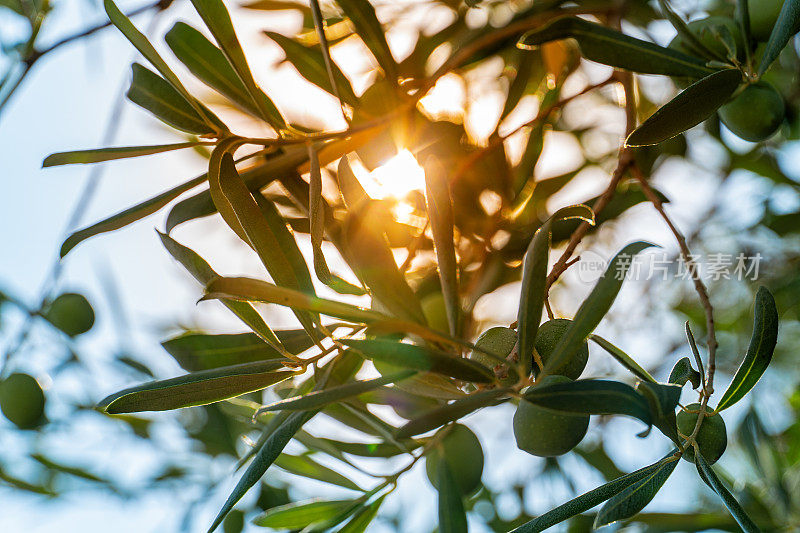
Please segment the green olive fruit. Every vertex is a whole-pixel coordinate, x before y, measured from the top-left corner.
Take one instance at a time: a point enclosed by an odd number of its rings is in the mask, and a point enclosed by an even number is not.
[[[701,19],[692,21],[687,24],[689,29],[705,47],[723,58],[727,58],[730,54],[722,38],[723,32],[728,31],[733,39],[737,56],[745,51],[745,44],[737,23],[731,18],[720,16],[711,16]],[[679,33],[670,43],[667,47],[692,55],[701,55],[703,50],[695,50],[691,43]]]
[[[725,422],[720,414],[711,415],[707,412],[696,437],[696,441],[703,456],[709,464],[714,464],[723,454],[727,446],[727,435]],[[686,436],[692,435],[696,424],[701,405],[693,402],[677,414],[677,426],[680,433]],[[688,447],[683,454],[683,458],[694,463],[694,447]]]
[[[461,489],[462,494],[471,494],[480,486],[484,462],[483,450],[477,436],[468,428],[460,424],[456,424],[445,430],[449,432],[439,441],[437,445],[429,450],[426,457],[426,475],[434,487],[438,488],[438,478],[437,474],[439,462],[444,458],[453,475],[457,486]]]
[[[33,429],[42,423],[45,403],[45,396],[37,381],[32,376],[22,373],[14,373],[7,377],[0,385],[0,409],[7,419],[12,422],[21,429]]]
[[[545,365],[554,351],[559,341],[571,323],[571,320],[565,319],[553,319],[541,325],[538,330],[535,343],[535,348]],[[579,351],[567,360],[557,368],[551,369],[550,373],[567,377],[573,380],[577,379],[586,367],[588,360],[588,344],[585,340]],[[539,370],[534,359],[533,366],[536,373]]]
[[[517,332],[511,328],[503,327],[492,327],[483,332],[474,345],[480,350],[473,350],[470,354],[469,358],[489,368],[495,368],[500,362],[480,351],[484,350],[492,353],[505,360],[511,353],[517,342]],[[513,385],[514,380],[509,376],[501,380],[503,385]]]
[[[750,22],[750,34],[756,41],[767,42],[780,13],[784,0],[748,0],[748,11]]]
[[[92,328],[95,320],[95,316],[91,306],[84,296],[76,293],[63,293],[51,302],[43,314],[44,318],[57,328],[69,336],[74,337],[86,332]]]
[[[577,446],[586,434],[590,419],[589,415],[579,415],[560,412],[535,405],[523,399],[519,404],[513,418],[513,429],[518,448],[531,454],[542,457],[546,457],[562,455]],[[544,377],[538,386],[543,386],[573,381],[567,377],[556,375],[549,375]]]
[[[423,297],[420,303],[425,317],[430,327],[434,330],[447,333],[450,329],[447,314],[446,306],[444,298],[441,292],[434,292]]]
[[[773,86],[764,82],[759,82],[744,89],[736,98],[719,109],[719,115],[721,120],[729,130],[744,140],[755,142],[766,140],[778,130],[785,117],[785,105],[782,97]]]

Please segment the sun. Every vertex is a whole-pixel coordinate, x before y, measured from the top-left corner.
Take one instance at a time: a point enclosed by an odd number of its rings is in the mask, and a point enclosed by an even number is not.
[[[401,200],[414,190],[422,191],[425,187],[425,175],[424,170],[413,155],[408,149],[401,149],[397,154],[383,164],[370,172],[363,165],[353,166],[356,175],[369,196],[375,199],[394,199]]]

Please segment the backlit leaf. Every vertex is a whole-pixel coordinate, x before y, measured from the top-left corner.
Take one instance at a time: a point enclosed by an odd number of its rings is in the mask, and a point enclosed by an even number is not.
[[[566,359],[576,353],[609,310],[617,295],[628,270],[632,264],[635,255],[644,249],[654,245],[643,241],[637,241],[626,246],[615,256],[589,295],[581,305],[569,326],[557,344],[544,367],[544,374],[554,368],[560,368]]]
[[[167,235],[158,233],[162,243],[172,257],[180,263],[200,284],[205,286],[213,280],[218,279],[218,275],[204,259],[191,249],[182,245]],[[221,302],[255,332],[261,338],[279,351],[283,350],[281,343],[275,334],[251,304],[244,302],[227,300]]]
[[[401,381],[416,374],[416,370],[408,370],[377,378],[361,381],[357,381],[338,386],[317,391],[313,391],[305,395],[288,398],[260,408],[257,413],[282,410],[304,410],[320,408],[328,404],[345,400],[394,382]]]
[[[278,130],[285,128],[286,124],[282,116],[273,103],[258,86],[253,77],[241,46],[237,37],[227,9],[222,0],[192,0],[193,5],[214,37],[217,43],[251,96],[261,115],[268,123]]]
[[[671,138],[695,126],[708,118],[720,107],[727,102],[742,82],[742,73],[736,69],[725,69],[704,77],[691,85],[659,109],[634,131],[630,135],[626,141],[626,146],[643,146],[656,144]]]
[[[328,75],[322,53],[318,45],[312,47],[306,46],[277,32],[264,31],[267,36],[282,48],[287,60],[293,65],[304,78],[331,94],[335,94]],[[358,105],[358,100],[349,81],[337,66],[332,62],[331,66],[339,95],[345,103],[354,106]]]
[[[427,412],[405,424],[394,433],[397,438],[406,438],[436,429],[449,422],[457,420],[483,407],[498,404],[503,396],[507,396],[509,389],[492,389],[471,394],[446,405],[439,407]]]
[[[770,363],[777,342],[778,326],[778,315],[774,299],[769,290],[762,286],[758,290],[755,298],[754,309],[754,329],[748,349],[744,358],[731,383],[720,401],[716,410],[720,411],[736,403],[748,393],[758,381]]]
[[[271,509],[254,519],[253,523],[258,526],[285,529],[301,529],[309,525],[314,524],[333,517],[352,504],[352,500],[311,500],[291,503]]]
[[[43,167],[49,167],[73,164],[88,164],[113,160],[137,157],[209,144],[197,141],[181,143],[149,146],[119,147],[84,150],[54,153],[46,157],[42,164]]]
[[[131,84],[126,95],[129,100],[147,110],[167,125],[185,132],[201,135],[211,135],[226,129],[223,123],[209,110],[199,103],[193,104],[165,79],[141,65],[135,62],[132,66],[132,79]]]
[[[291,232],[273,204],[260,195],[258,201],[254,198],[237,172],[231,154],[222,154],[219,178],[220,190],[249,242],[276,283],[280,286],[305,293],[313,297],[315,293],[311,277],[304,259]],[[297,318],[310,335],[317,335],[313,324],[320,320],[312,313],[295,311]],[[215,204],[223,212],[220,202],[215,199]]]
[[[252,115],[260,116],[261,111],[223,52],[212,43],[198,30],[182,22],[177,22],[165,36],[167,44],[178,59],[200,80]],[[276,110],[273,105],[270,110]]]
[[[101,409],[110,414],[146,411],[160,411],[207,404],[263,389],[293,376],[295,372],[287,371],[279,361],[266,361],[236,365],[192,373],[183,376],[151,382],[121,391],[106,398],[98,404]]]
[[[548,263],[551,240],[551,228],[554,221],[566,219],[577,218],[593,223],[594,215],[591,209],[584,205],[575,205],[560,209],[545,221],[534,236],[524,256],[521,292],[518,316],[519,350],[525,375],[530,374],[535,341],[541,319],[544,304]]]
[[[290,473],[304,477],[332,484],[352,490],[359,491],[363,491],[360,487],[352,481],[340,473],[333,470],[318,463],[308,456],[295,456],[283,453],[273,463],[280,468]]]
[[[337,4],[354,25],[356,32],[371,52],[386,75],[387,79],[393,82],[398,78],[397,65],[386,40],[384,31],[375,13],[375,9],[368,0],[337,0]]]
[[[680,385],[645,382],[639,382],[636,388],[647,400],[649,404],[652,417],[652,423],[665,435],[673,441],[676,445],[680,444],[680,440],[677,430],[676,416],[675,411],[678,405],[680,398],[682,389]]]
[[[227,278],[223,277],[212,281],[206,286],[207,295],[203,299],[232,299],[273,303],[297,309],[310,311],[357,323],[366,323],[383,320],[386,316],[371,310],[340,302],[313,297],[303,293],[281,287],[259,280],[247,278]]]
[[[650,42],[634,38],[602,25],[578,18],[568,17],[556,20],[544,28],[530,31],[521,38],[519,46],[532,48],[547,42],[568,38],[576,39],[583,55],[587,59],[618,68],[640,73],[676,76],[703,77],[714,71],[704,65],[704,61],[680,52],[665,48]]]
[[[104,0],[104,8],[110,20],[145,58],[151,63],[172,88],[193,108],[200,120],[206,124],[210,131],[214,132],[218,131],[223,132],[227,130],[223,123],[190,94],[167,64],[149,41],[119,9],[113,0]]]
[[[331,273],[322,250],[322,244],[324,240],[325,221],[325,214],[326,206],[322,194],[322,177],[317,153],[314,145],[309,145],[310,176],[309,185],[309,231],[312,245],[314,268],[318,279],[336,291],[345,294],[352,294],[361,295],[366,292],[362,289]]]
[[[381,339],[343,339],[343,344],[355,349],[365,357],[371,359],[410,369],[434,372],[458,379],[480,383],[488,383],[493,381],[494,375],[491,370],[474,361],[422,346]]]
[[[418,298],[409,285],[404,275],[399,269],[384,234],[381,223],[384,213],[381,207],[373,203],[369,203],[357,212],[350,211],[344,225],[344,256],[354,272],[371,291],[371,295],[393,314],[402,319],[421,324],[427,323]]]
[[[458,267],[454,242],[454,220],[452,200],[445,170],[439,162],[431,156],[425,163],[425,181],[426,185],[425,196],[428,215],[433,236],[434,247],[437,259],[437,266],[451,335],[455,336],[459,334],[461,310],[459,290]]]
[[[187,333],[162,342],[162,347],[185,369],[189,371],[203,370],[236,364],[285,358],[281,353],[254,333],[220,334]],[[281,342],[290,353],[298,354],[312,346],[313,342],[304,330],[286,330],[275,332]]]

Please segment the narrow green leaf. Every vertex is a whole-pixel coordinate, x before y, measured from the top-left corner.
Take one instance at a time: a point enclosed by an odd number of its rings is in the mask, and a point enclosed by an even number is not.
[[[117,230],[148,216],[158,211],[183,193],[201,184],[206,181],[206,176],[204,175],[188,181],[169,190],[157,196],[140,203],[87,227],[81,229],[73,233],[63,242],[59,252],[62,259],[76,246],[82,242],[96,235]]]
[[[340,473],[333,470],[318,463],[308,456],[295,456],[283,453],[273,462],[276,466],[290,473],[300,476],[332,484],[352,490],[359,491],[364,491],[358,485]]]
[[[442,293],[444,297],[446,312],[451,336],[459,336],[461,315],[461,306],[459,294],[458,266],[455,249],[454,238],[454,220],[452,200],[447,176],[442,164],[431,155],[424,164],[426,189],[425,196],[428,215],[432,232]]]
[[[674,383],[683,386],[688,382],[692,382],[692,387],[696,389],[701,385],[701,378],[699,372],[692,367],[690,359],[688,357],[684,357],[677,362],[673,367],[670,373],[668,380],[670,383]]]
[[[595,334],[590,334],[589,338],[599,345],[617,360],[621,364],[637,377],[645,381],[655,383],[658,381],[643,368],[630,356],[618,347],[607,340]]]
[[[227,9],[221,0],[192,0],[193,5],[214,37],[218,44],[254,101],[262,117],[277,130],[285,128],[286,124],[282,116],[273,103],[256,84],[236,34]]]
[[[493,381],[494,377],[493,371],[474,361],[422,346],[381,339],[344,339],[343,344],[355,349],[365,357],[398,366],[423,371],[428,371],[463,380],[478,383],[489,383]]]
[[[361,185],[351,167],[347,156],[346,155],[340,159],[337,169],[338,186],[343,200],[348,210],[352,212],[360,212],[371,200]]]
[[[200,284],[205,286],[213,280],[217,279],[219,276],[204,259],[191,249],[182,245],[167,235],[157,232],[163,245],[173,258],[179,262]],[[248,303],[223,299],[222,303],[255,332],[261,338],[279,351],[283,350],[281,343],[275,334],[252,305]]]
[[[192,373],[183,376],[151,382],[115,393],[102,400],[97,407],[110,414],[114,414],[147,411],[160,411],[207,404],[266,388],[295,375],[294,371],[287,371],[279,361],[266,361],[236,365]]]
[[[352,106],[358,105],[358,98],[355,94],[348,79],[335,64],[331,62],[331,67],[336,84],[336,92],[332,86],[326,68],[324,57],[319,46],[310,47],[302,44],[279,33],[268,31],[263,33],[280,46],[286,56],[286,60],[290,62],[305,79],[331,94],[338,94],[344,102]]]
[[[630,135],[625,142],[627,146],[643,146],[657,144],[673,137],[695,126],[708,118],[720,107],[726,103],[743,81],[741,72],[736,69],[725,69],[704,77],[691,85],[659,109],[634,131]]]
[[[331,501],[321,500],[310,500],[312,501],[294,502],[278,507],[269,510],[254,519],[253,523],[258,526],[274,528],[298,530],[310,525],[332,518],[352,504],[352,500],[335,500]]]
[[[784,0],[780,13],[771,33],[764,52],[762,56],[758,71],[759,76],[763,75],[769,67],[777,58],[780,53],[789,42],[800,26],[800,0]]]
[[[318,438],[322,441],[334,447],[344,453],[364,457],[386,458],[393,457],[405,453],[405,450],[413,451],[421,446],[424,442],[408,439],[404,439],[400,441],[403,445],[404,449],[399,448],[395,445],[389,442],[367,443],[362,443],[346,442],[324,438]]]
[[[396,83],[398,77],[397,64],[388,45],[383,29],[377,17],[373,5],[367,0],[337,0],[337,4],[354,25],[356,32],[376,59],[386,76],[392,83]]]
[[[442,533],[467,533],[468,529],[467,522],[466,513],[460,489],[449,466],[448,461],[441,459],[438,463],[437,473],[438,483],[438,505],[439,531]]]
[[[590,60],[622,69],[640,73],[676,76],[703,77],[714,71],[706,66],[703,60],[649,42],[634,38],[602,25],[579,18],[567,17],[558,19],[547,26],[527,33],[521,38],[519,46],[526,48],[532,48],[550,41],[572,38],[576,39],[584,57]]]
[[[263,188],[273,181],[288,173],[296,172],[296,168],[307,160],[307,150],[302,147],[290,147],[281,153],[249,169],[243,170],[240,174],[245,181],[249,190],[256,192]],[[209,191],[203,191],[198,194],[177,203],[169,213],[165,225],[167,234],[171,232],[176,226],[194,219],[211,215],[217,212]]]
[[[760,286],[756,295],[754,306],[754,329],[748,349],[744,358],[731,383],[720,401],[716,410],[720,411],[734,404],[744,397],[760,379],[770,362],[777,342],[778,326],[778,315],[776,306],[773,296],[766,287]]]
[[[147,59],[166,80],[183,98],[196,113],[200,120],[205,123],[211,132],[218,132],[227,131],[226,127],[198,101],[192,96],[149,41],[119,9],[113,0],[104,0],[104,8],[110,20],[142,55]]]
[[[213,532],[221,523],[227,514],[252,486],[258,483],[267,470],[274,462],[297,431],[316,414],[315,410],[290,414],[282,424],[273,432],[269,436],[261,446],[250,464],[229,496],[209,529],[208,533]]]
[[[215,199],[215,203],[222,212],[230,208],[248,241],[256,252],[272,278],[279,286],[305,293],[313,297],[315,292],[312,280],[304,259],[291,232],[273,204],[260,195],[258,203],[237,172],[231,154],[224,153],[220,162],[219,187],[228,205],[223,208]],[[297,318],[310,335],[316,336],[314,324],[320,320],[317,315],[303,311],[295,311]],[[210,178],[214,170],[210,169]]]
[[[88,164],[120,159],[144,156],[208,144],[200,141],[149,146],[121,147],[106,148],[54,153],[46,157],[42,164],[42,168],[73,164]]]
[[[658,462],[620,477],[571,500],[513,530],[511,533],[539,533],[571,517],[587,511],[599,504],[615,496],[632,485],[646,478],[661,468],[662,464],[667,458]]]
[[[357,381],[319,391],[313,391],[305,395],[288,398],[260,408],[256,414],[272,411],[287,410],[295,411],[321,408],[331,403],[342,401],[375,389],[407,378],[416,374],[416,370],[408,370],[377,378],[361,381]]]
[[[383,208],[376,204],[370,202],[357,212],[350,211],[344,225],[344,256],[354,272],[370,290],[373,297],[386,307],[390,312],[400,318],[423,325],[427,323],[418,297],[410,287],[404,275],[398,267],[382,229]]]
[[[281,287],[259,280],[247,278],[227,278],[223,277],[212,281],[206,287],[207,295],[202,299],[232,299],[248,301],[257,301],[277,304],[297,309],[310,311],[357,323],[366,323],[383,320],[388,317],[374,311],[335,301],[310,296],[304,293]]]
[[[655,496],[674,470],[678,462],[678,457],[669,457],[660,461],[655,467],[644,476],[630,485],[606,502],[595,517],[594,527],[597,528],[624,519],[632,517],[643,509]]]
[[[326,205],[322,195],[322,179],[318,156],[316,149],[313,145],[309,144],[310,177],[309,184],[309,228],[313,254],[314,269],[318,279],[339,293],[361,295],[365,294],[364,290],[331,273],[322,250],[322,245],[324,238]]]
[[[177,58],[188,68],[191,73],[204,83],[218,92],[240,107],[244,111],[256,116],[261,116],[261,111],[223,52],[212,43],[198,30],[182,22],[177,22],[165,36],[166,42]]]
[[[132,79],[131,84],[126,95],[129,100],[147,110],[167,125],[185,132],[201,135],[214,135],[218,131],[225,131],[225,127],[221,120],[199,102],[194,105],[165,79],[138,63],[133,63],[132,68]]]
[[[338,533],[364,533],[377,515],[386,495],[384,495],[359,511],[344,527],[340,529]]]
[[[492,389],[471,394],[441,407],[429,411],[405,424],[395,432],[395,438],[403,439],[436,429],[449,422],[457,420],[483,407],[494,405],[502,401],[502,397],[508,395],[509,389]]]
[[[161,343],[165,350],[187,371],[195,371],[246,363],[284,358],[283,354],[254,333],[228,334],[220,334],[186,333]],[[312,346],[313,342],[304,330],[286,330],[275,332],[281,342],[290,353],[298,354]]]
[[[626,246],[615,256],[589,295],[581,305],[569,327],[561,338],[544,367],[545,375],[551,368],[560,368],[566,358],[577,352],[611,307],[620,289],[628,270],[632,264],[635,255],[644,249],[655,245],[642,241],[637,241]]]
[[[755,524],[738,502],[717,476],[711,467],[701,453],[695,453],[695,465],[702,480],[716,492],[733,517],[745,533],[760,533],[761,531]]]
[[[541,319],[544,304],[548,263],[551,240],[551,228],[554,221],[575,218],[579,218],[594,224],[594,214],[590,208],[584,205],[575,205],[560,209],[545,221],[534,236],[524,257],[522,279],[521,294],[518,315],[519,351],[525,375],[530,375],[535,341]]]
[[[524,395],[524,399],[532,403],[549,409],[574,413],[594,415],[625,415],[637,418],[649,426],[653,422],[649,404],[645,397],[635,391],[633,387],[623,383],[607,380],[576,380],[576,381],[537,386],[529,388]]]

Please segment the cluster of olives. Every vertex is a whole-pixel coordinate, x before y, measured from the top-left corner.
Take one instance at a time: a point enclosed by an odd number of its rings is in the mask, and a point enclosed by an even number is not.
[[[576,446],[583,438],[587,431],[589,420],[588,415],[575,415],[543,408],[522,399],[515,413],[513,421],[513,427],[517,445],[520,449],[532,454],[545,457],[564,454]],[[511,353],[517,343],[517,333],[512,328],[496,327],[483,332],[475,344],[480,350],[489,351],[504,358]],[[561,364],[559,368],[553,369],[551,375],[546,376],[534,386],[543,386],[575,380],[581,375],[588,362],[588,345],[585,341],[580,350]],[[542,324],[538,331],[534,348],[545,365],[571,322],[565,319],[554,319]],[[471,355],[472,359],[491,367],[496,366],[496,361],[477,349]],[[540,371],[534,358],[532,365],[535,374]],[[510,377],[503,379],[505,385],[512,385]]]
[[[748,85],[718,110],[720,119],[731,132],[745,140],[755,142],[766,140],[776,132],[784,120],[786,111],[783,98],[773,85],[762,80]],[[669,48],[713,60],[723,58],[742,60],[745,56],[746,47],[752,47],[753,43],[746,43],[738,25],[734,19],[722,16],[710,16],[689,23],[688,28],[702,46],[698,47],[695,43],[679,34],[669,43]],[[751,36],[756,42],[754,53],[756,58],[760,56],[776,22],[782,5],[782,0],[748,0]],[[675,80],[678,85],[684,87],[688,84],[688,80]]]

